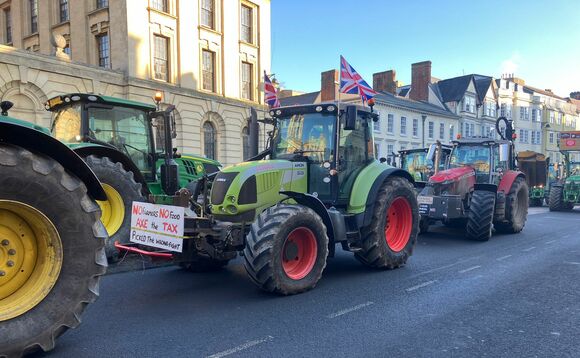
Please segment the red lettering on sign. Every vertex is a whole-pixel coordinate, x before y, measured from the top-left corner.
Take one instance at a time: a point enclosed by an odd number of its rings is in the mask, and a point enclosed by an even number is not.
[[[132,212],[134,215],[138,215],[142,213],[143,211],[143,207],[137,205],[133,206],[132,211]]]
[[[159,212],[160,217],[163,218],[168,218],[169,216],[169,210],[165,209],[160,209]]]
[[[148,226],[148,220],[146,219],[139,219],[138,217],[136,225],[137,227],[146,229]]]
[[[177,224],[172,224],[164,222],[163,224],[164,228],[164,231],[169,232],[176,233],[176,234],[178,233]]]

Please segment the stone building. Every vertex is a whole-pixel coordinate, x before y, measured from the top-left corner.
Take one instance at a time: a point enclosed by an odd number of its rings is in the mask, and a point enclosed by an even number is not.
[[[262,116],[266,108],[260,85],[263,71],[270,72],[270,0],[4,0],[0,0],[0,39],[6,46],[0,46],[0,98],[16,102],[13,114],[43,125],[50,125],[50,115],[43,110],[43,102],[48,98],[66,92],[92,92],[149,102],[157,89],[163,92],[165,105],[173,104],[177,107],[178,136],[177,143],[180,151],[214,157],[226,165],[238,162],[247,154],[246,121],[253,106]]]

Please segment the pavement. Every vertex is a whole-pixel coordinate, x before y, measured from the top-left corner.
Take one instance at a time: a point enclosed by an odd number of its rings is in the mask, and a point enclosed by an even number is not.
[[[37,357],[92,357],[115,356],[134,357],[183,356],[192,357],[388,357],[580,357],[580,207],[571,213],[551,213],[545,208],[531,208],[524,232],[513,235],[496,235],[484,244],[463,239],[461,232],[441,226],[432,228],[432,232],[420,236],[415,252],[405,267],[390,271],[371,270],[358,263],[350,253],[337,251],[337,257],[330,259],[322,279],[314,290],[296,296],[282,297],[260,292],[247,278],[240,260],[236,260],[220,273],[196,274],[169,267],[112,274],[102,279],[100,299],[89,307],[79,328],[68,332],[60,338],[55,350]]]

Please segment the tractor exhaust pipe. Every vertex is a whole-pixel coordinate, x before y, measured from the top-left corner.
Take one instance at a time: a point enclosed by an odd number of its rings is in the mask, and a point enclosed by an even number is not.
[[[440,140],[437,140],[436,143],[435,159],[434,164],[434,174],[438,174],[441,158],[442,146]]]
[[[250,116],[248,120],[249,140],[249,151],[248,155],[250,158],[258,155],[259,145],[259,125],[257,115],[255,108],[251,107],[250,112]]]

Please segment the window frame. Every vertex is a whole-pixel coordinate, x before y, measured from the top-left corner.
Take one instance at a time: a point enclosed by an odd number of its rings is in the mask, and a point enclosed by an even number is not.
[[[58,5],[59,13],[58,11],[59,17],[59,23],[64,23],[70,21],[70,4],[69,0],[58,0]]]
[[[254,44],[254,36],[255,32],[254,25],[254,20],[255,16],[254,11],[256,8],[248,3],[242,2],[240,5],[240,16],[239,14],[240,27],[239,31],[240,31],[239,37],[241,42],[250,44]],[[249,24],[245,25],[243,20],[244,18],[244,14],[243,12],[246,8],[249,12]],[[244,28],[247,28],[249,33],[247,39],[246,39],[245,35]]]
[[[429,121],[428,124],[428,139],[434,139],[434,121]]]
[[[401,116],[400,119],[400,135],[403,136],[407,136],[407,117],[405,116]]]
[[[102,68],[111,68],[111,64],[110,41],[110,37],[108,32],[104,32],[95,36],[97,43],[97,65]],[[101,40],[103,39],[106,38],[106,48],[107,56],[102,56],[103,52],[103,50]],[[106,61],[105,65],[103,65],[102,60],[106,60]]]
[[[419,136],[419,121],[417,118],[413,118],[413,124],[412,135],[414,138],[418,138]]]
[[[387,133],[390,134],[394,134],[394,115],[392,114],[387,114]]]
[[[216,31],[216,0],[200,0],[200,26]],[[211,21],[211,25],[204,24],[204,13],[208,13],[210,17]],[[209,1],[211,4],[211,10],[206,9],[204,6],[205,1]]]
[[[29,0],[28,5],[29,9],[29,19],[30,23],[29,26],[30,34],[37,34],[38,32],[38,0]]]
[[[246,61],[242,61],[241,63],[240,80],[241,90],[240,94],[240,98],[245,100],[252,101],[254,100],[254,64],[250,62]],[[246,82],[248,87],[247,90],[248,97],[244,97],[244,89]],[[249,68],[249,74],[244,73],[246,68]],[[248,77],[249,81],[244,81],[244,76]]]
[[[95,5],[96,7],[94,8],[99,9],[108,8],[109,6],[109,0],[96,0]]]
[[[171,82],[171,66],[170,43],[170,38],[166,36],[159,34],[153,34],[153,78],[158,81],[161,81],[169,83]],[[165,79],[157,77],[158,72],[157,69],[157,65],[158,61],[165,61]],[[158,40],[161,39],[165,42],[165,58],[158,57],[159,51]]]
[[[202,56],[201,61],[201,70],[202,74],[201,81],[201,89],[208,92],[217,93],[217,87],[216,64],[216,52],[212,51],[208,49],[202,49],[201,56]],[[205,73],[208,72],[205,68],[205,54],[211,54],[211,75],[212,73],[211,80],[211,89],[206,88]]]
[[[7,44],[11,44],[13,39],[12,38],[12,17],[11,8],[10,6],[3,8],[4,24],[4,30],[5,34],[4,35],[5,43]]]
[[[202,125],[203,145],[203,153],[205,157],[210,159],[217,160],[217,129],[214,123],[209,120],[205,120]],[[207,125],[211,127],[211,137],[208,141],[208,132],[206,129]],[[211,147],[211,156],[207,155]]]
[[[169,0],[150,0],[149,3],[149,8],[156,11],[167,14],[170,14],[170,5]],[[158,5],[161,4],[163,8],[160,8],[156,5]]]

